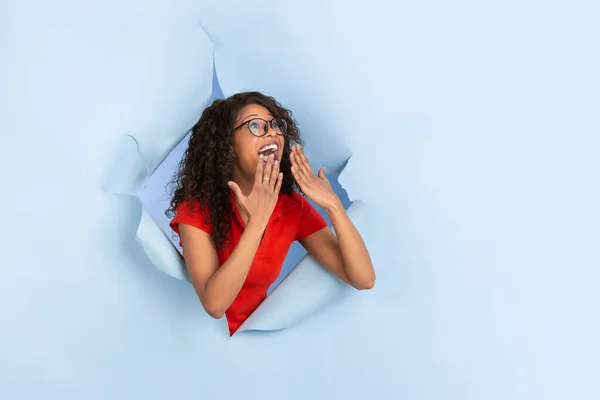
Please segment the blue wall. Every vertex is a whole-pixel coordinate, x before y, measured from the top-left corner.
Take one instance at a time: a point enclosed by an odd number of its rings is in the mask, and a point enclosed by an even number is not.
[[[5,2],[1,5],[2,97],[0,177],[3,185],[2,274],[0,281],[0,397],[5,399],[58,398],[352,399],[529,399],[598,398],[597,375],[599,325],[597,320],[600,225],[599,148],[598,7],[590,2],[384,2],[253,2],[164,1],[42,2],[33,1]],[[213,93],[213,54],[216,74],[223,96],[254,88],[273,95],[294,111],[307,143],[306,150],[313,164],[338,172],[352,155],[339,180],[350,200],[361,199],[375,208],[376,241],[371,250],[378,276],[376,287],[368,292],[351,291],[297,327],[277,332],[244,332],[229,339],[224,320],[215,321],[204,313],[191,286],[157,271],[134,241],[137,199],[107,195],[99,189],[116,141],[125,134],[135,135],[146,153],[159,152],[163,138],[181,134],[192,125]],[[160,166],[139,195],[155,216],[161,214],[161,190],[174,165],[172,156]]]

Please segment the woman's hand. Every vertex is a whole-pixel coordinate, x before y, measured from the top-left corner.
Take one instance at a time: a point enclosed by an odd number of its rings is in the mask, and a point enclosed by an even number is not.
[[[339,199],[333,190],[328,180],[325,175],[325,166],[318,171],[318,176],[314,174],[300,146],[293,146],[290,157],[292,166],[291,170],[294,177],[301,189],[308,198],[321,207],[326,209],[339,205]]]
[[[262,155],[260,155],[256,169],[254,185],[251,192],[246,197],[242,192],[237,184],[232,181],[228,182],[229,187],[231,188],[238,202],[243,209],[242,211],[248,215],[248,223],[252,221],[260,224],[266,226],[277,202],[282,182],[283,174],[279,172],[279,162],[275,160],[273,155],[269,155],[266,164]]]

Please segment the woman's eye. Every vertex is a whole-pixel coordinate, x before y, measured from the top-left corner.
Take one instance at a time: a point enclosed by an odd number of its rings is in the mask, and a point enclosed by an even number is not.
[[[250,129],[257,129],[259,128],[258,123],[253,123],[249,124]]]

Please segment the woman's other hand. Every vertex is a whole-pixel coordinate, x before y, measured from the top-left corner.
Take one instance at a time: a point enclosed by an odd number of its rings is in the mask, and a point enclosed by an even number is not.
[[[339,199],[333,190],[325,174],[325,166],[318,171],[318,176],[314,174],[300,146],[294,146],[290,155],[291,164],[292,164],[291,170],[294,177],[301,189],[308,198],[321,207],[325,209],[339,205]]]

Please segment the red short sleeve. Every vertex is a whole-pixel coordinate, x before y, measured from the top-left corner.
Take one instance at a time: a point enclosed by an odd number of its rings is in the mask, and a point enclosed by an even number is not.
[[[174,217],[170,222],[169,227],[179,235],[179,230],[178,223],[184,223],[193,226],[208,233],[210,236],[212,233],[212,228],[209,223],[206,222],[206,216],[198,202],[193,202],[183,201],[179,204]]]
[[[302,210],[301,218],[299,228],[296,235],[295,240],[301,240],[322,229],[328,226],[327,222],[309,202],[301,195],[297,194],[296,198],[300,205]]]

